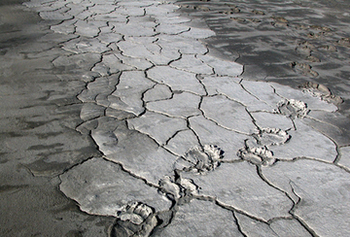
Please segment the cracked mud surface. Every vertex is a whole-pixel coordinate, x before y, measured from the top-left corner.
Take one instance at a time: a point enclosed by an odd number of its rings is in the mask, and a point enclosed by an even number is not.
[[[8,112],[2,115],[3,135],[1,157],[1,198],[6,205],[2,205],[1,234],[5,236],[56,235],[69,236],[349,236],[350,180],[349,137],[344,135],[347,130],[346,104],[348,95],[340,90],[328,89],[329,83],[314,78],[325,76],[330,63],[325,57],[329,54],[338,61],[348,55],[349,40],[342,33],[333,33],[331,28],[312,24],[300,25],[295,14],[289,18],[272,14],[282,6],[273,2],[269,13],[263,6],[267,1],[251,4],[238,1],[234,4],[222,1],[164,1],[30,0],[14,11],[25,11],[32,28],[14,29],[1,37],[4,44],[1,72],[4,79],[1,88],[5,99],[2,107]],[[277,28],[287,30],[303,35],[302,30],[308,29],[307,41],[297,42],[290,59],[283,59],[276,50],[284,51]],[[269,52],[265,61],[257,62],[261,54],[250,56],[249,42],[256,43],[255,28],[265,33],[259,42]],[[279,82],[278,78],[299,78],[295,81],[310,80],[294,88]],[[30,215],[20,216],[24,211],[33,214],[40,210],[37,228],[30,224]],[[303,8],[310,15],[310,6],[290,2],[293,11]],[[276,37],[272,50],[263,37]],[[17,30],[32,40],[24,40],[16,35]],[[234,54],[232,49],[237,49],[233,42],[243,46]],[[8,30],[14,24],[9,21],[4,23]],[[8,41],[17,39],[15,48]],[[326,44],[335,37],[334,45]],[[248,42],[244,46],[240,43],[242,39]],[[345,73],[349,70],[344,66],[341,72]],[[272,73],[279,63],[281,68]],[[277,55],[270,63],[271,55]],[[285,47],[294,47],[294,42]],[[339,25],[344,19],[339,17]]]

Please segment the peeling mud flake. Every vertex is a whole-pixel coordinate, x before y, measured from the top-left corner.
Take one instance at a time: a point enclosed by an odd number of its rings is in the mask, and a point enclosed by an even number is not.
[[[282,146],[274,146],[273,149],[275,157],[279,159],[285,159],[290,160],[297,157],[306,157],[324,160],[324,161],[333,162],[337,156],[336,145],[329,139],[327,137],[298,120],[295,120],[295,124],[298,130],[292,130],[288,131],[292,138],[286,143]]]
[[[341,155],[341,160],[340,158],[339,164],[343,166],[348,168],[350,171],[350,147],[344,147],[340,149]]]
[[[203,39],[208,38],[214,36],[215,36],[215,32],[209,29],[195,28],[191,27],[190,31],[187,31],[181,34],[182,36],[191,38],[196,39]]]
[[[168,116],[180,118],[187,118],[188,116],[199,115],[200,113],[199,109],[198,108],[200,101],[200,97],[191,93],[183,92],[179,94],[174,94],[173,98],[172,99],[160,101],[150,102],[147,103],[146,106],[148,110],[168,115]]]
[[[157,193],[157,190],[146,185],[141,179],[137,179],[122,170],[119,165],[98,158],[94,158],[72,169],[60,176],[62,182],[60,186],[61,191],[67,196],[77,201],[79,204],[81,210],[93,215],[100,215],[117,216],[124,206],[133,201],[139,201],[153,207],[157,211],[166,210],[170,207],[171,202],[165,199]]]
[[[160,47],[155,41],[158,39],[154,37],[125,37],[125,41],[122,41],[117,44],[120,49],[123,53],[125,55],[130,57],[146,59],[157,65],[166,65],[170,62],[179,58],[181,54],[176,50],[171,48],[165,47],[166,48]]]
[[[175,216],[173,221],[162,231],[154,236],[164,236],[175,237],[192,236],[190,235],[199,236],[220,236],[224,237],[231,236],[243,236],[239,231],[234,219],[232,212],[231,212],[220,207],[211,202],[205,201],[194,200],[188,204],[179,207],[179,209]]]
[[[214,144],[221,148],[225,153],[223,160],[231,161],[240,159],[236,155],[238,149],[240,149],[243,141],[249,137],[226,129],[219,126],[213,122],[206,119],[201,116],[198,117],[189,118],[190,126],[197,135],[199,139],[202,144]]]
[[[278,236],[295,236],[312,237],[311,233],[307,231],[305,227],[303,227],[301,223],[295,219],[276,219],[271,222],[270,227]]]
[[[189,147],[199,146],[198,140],[194,132],[188,129],[188,130],[181,131],[179,132],[173,137],[168,141],[165,147],[171,151],[179,156],[184,156],[187,151]]]
[[[160,35],[158,36],[159,40],[157,43],[163,48],[168,48],[178,52],[181,52],[183,54],[204,54],[209,51],[208,50],[206,46],[201,42],[196,40],[190,41],[185,37],[180,36],[182,35]]]
[[[281,114],[276,114],[264,112],[254,112],[250,114],[253,118],[258,127],[261,129],[269,127],[275,127],[273,126],[280,128],[284,130],[288,130],[294,127],[291,119]]]
[[[200,187],[200,195],[215,197],[218,202],[226,206],[241,210],[265,221],[275,217],[286,217],[290,216],[289,211],[293,205],[292,201],[283,193],[270,186],[259,177],[256,171],[256,167],[247,162],[231,163],[224,163],[213,172],[210,172],[206,175],[198,175],[189,172],[181,173],[181,177],[192,179],[195,184]]]
[[[267,223],[255,220],[249,217],[239,213],[235,213],[235,215],[237,219],[242,232],[247,236],[252,237],[277,237],[280,236],[276,234],[270,227]],[[289,232],[287,236],[291,236]]]
[[[133,130],[123,128],[119,128],[113,132],[118,140],[118,144],[113,148],[113,152],[105,157],[109,160],[122,164],[125,169],[137,176],[146,179],[150,183],[157,185],[158,181],[166,175],[170,175],[173,171],[173,167],[176,157],[158,145],[156,142],[146,135]]]
[[[178,60],[171,63],[171,66],[175,67],[175,68],[193,73],[198,74],[213,74],[213,69],[206,64],[204,64],[201,60],[197,59],[194,55],[182,55],[181,59]]]
[[[143,106],[143,102],[141,99],[142,93],[153,86],[154,84],[146,78],[143,72],[139,71],[131,71],[129,72],[123,72],[120,78],[120,82],[117,86],[117,90],[111,95],[107,98],[111,103],[110,107],[114,109],[122,110],[128,112],[138,115],[142,113],[145,109]]]
[[[332,164],[328,164],[321,162],[309,160],[297,160],[294,162],[281,162],[271,167],[263,167],[262,171],[265,177],[273,184],[285,191],[291,196],[296,196],[299,201],[292,212],[305,223],[308,227],[314,231],[317,236],[350,236],[350,228],[349,215],[348,211],[350,207],[350,194],[349,190],[350,184],[349,173],[342,169]]]
[[[166,85],[170,87],[172,90],[185,91],[191,92],[200,95],[205,95],[205,91],[203,87],[197,79],[194,73],[187,72],[180,70],[175,69],[168,66],[156,66],[147,71],[147,76],[153,80]]]
[[[159,84],[157,84],[151,89],[145,92],[144,95],[143,99],[145,102],[149,102],[153,101],[170,99],[172,97],[172,93],[169,87],[165,85]]]
[[[162,33],[165,34],[174,35],[182,33],[190,30],[190,27],[182,24],[170,24],[162,23],[156,27],[156,32]]]
[[[93,103],[84,103],[80,114],[80,118],[85,121],[89,120],[102,116],[104,113],[105,108],[101,106],[97,105]]]
[[[270,83],[255,81],[248,81],[244,80],[240,83],[243,85],[244,89],[248,90],[251,94],[263,101],[272,107],[282,99],[279,96],[274,93],[274,89],[272,88]]]
[[[214,68],[215,73],[221,76],[231,76],[235,77],[240,76],[243,72],[243,65],[237,63],[232,61],[221,60],[218,58],[205,54],[207,55],[200,55],[197,57],[213,68]]]
[[[129,119],[128,122],[129,129],[134,129],[139,131],[142,133],[147,134],[154,139],[161,145],[165,144],[168,139],[170,138],[178,131],[187,129],[187,122],[183,119],[175,118],[171,118],[164,115],[148,111],[140,117],[138,117],[133,119]]]
[[[209,95],[215,95],[219,93],[225,95],[231,99],[241,103],[245,105],[250,111],[272,111],[273,107],[251,95],[247,91],[243,89],[239,82],[242,79],[238,77],[228,77],[206,76],[201,80],[205,87]]]
[[[244,106],[234,101],[228,99],[224,96],[219,95],[212,97],[207,97],[203,98],[203,101],[201,105],[201,109],[204,113],[205,117],[218,123],[219,125],[232,130],[238,131],[249,134],[255,129],[252,119],[249,115]]]

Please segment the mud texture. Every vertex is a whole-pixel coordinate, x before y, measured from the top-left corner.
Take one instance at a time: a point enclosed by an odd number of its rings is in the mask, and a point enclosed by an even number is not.
[[[0,235],[8,236],[267,236],[349,236],[350,174],[347,128],[347,93],[330,83],[331,67],[345,72],[332,78],[346,84],[342,77],[348,70],[348,41],[345,30],[339,33],[336,29],[347,22],[341,16],[325,25],[315,20],[321,14],[326,20],[328,15],[318,11],[324,3],[290,1],[282,5],[273,1],[246,2],[208,1],[161,1],[33,0],[19,5],[4,5],[4,12],[14,11],[2,20],[1,97],[1,139],[0,196],[1,202]],[[21,21],[9,16],[16,13],[22,16]]]

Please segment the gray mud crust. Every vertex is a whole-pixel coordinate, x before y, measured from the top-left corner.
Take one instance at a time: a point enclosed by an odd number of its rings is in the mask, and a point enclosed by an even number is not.
[[[332,11],[338,17],[333,17],[320,8],[331,7],[323,2],[291,2],[279,4],[275,1],[237,1],[233,4],[226,1],[196,1],[32,0],[19,5],[0,5],[4,17],[0,17],[0,76],[1,108],[0,165],[0,236],[143,236],[349,236],[349,182],[348,81],[343,79],[349,74],[349,59],[346,15],[339,14],[341,8],[335,7]]]

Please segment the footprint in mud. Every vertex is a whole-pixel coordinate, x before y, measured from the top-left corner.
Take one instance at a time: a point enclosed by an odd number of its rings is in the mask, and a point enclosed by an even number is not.
[[[258,145],[265,146],[271,146],[282,145],[289,141],[291,138],[291,136],[285,131],[281,129],[277,128],[263,128],[260,132],[259,134],[253,135],[256,140]]]
[[[301,88],[302,88],[303,92],[307,92],[316,97],[318,97],[322,100],[326,101],[326,102],[335,104],[336,105],[340,104],[344,101],[343,100],[341,97],[333,95],[331,91],[324,85],[312,82],[307,82],[298,87]]]
[[[300,43],[299,43],[295,50],[296,50],[297,53],[303,55],[310,56],[312,51],[315,50],[315,46],[310,43],[311,42],[305,41]]]
[[[312,55],[312,52],[316,50],[316,47],[314,45],[307,41],[306,41],[299,43],[295,49],[295,51],[299,54],[303,56],[306,56],[306,59],[311,62],[320,62],[322,61],[318,58]],[[292,67],[294,66],[292,65],[291,65]]]
[[[218,147],[214,145],[205,145],[203,148],[195,146],[197,147],[192,148],[186,153],[184,157],[179,159],[175,165],[178,168],[183,171],[187,172],[191,171],[192,172],[196,172],[202,174],[206,173],[213,170],[220,165],[221,160],[223,159],[224,151]]]
[[[309,111],[307,108],[307,104],[301,101],[296,100],[292,99],[286,99],[281,101],[277,104],[278,110],[277,112],[280,114],[286,115],[286,116],[291,118],[292,119],[298,118],[302,118],[306,116],[309,112]]]
[[[109,237],[123,237],[140,236],[145,237],[150,236],[151,232],[156,226],[158,221],[155,214],[153,209],[145,204],[137,202],[133,202],[124,206],[118,214],[115,223],[110,227],[109,232]]]
[[[240,149],[237,153],[237,156],[244,160],[256,165],[266,166],[270,166],[276,162],[276,160],[273,155],[273,152],[269,150],[266,146],[254,147],[249,147],[247,140],[245,142],[245,147]]]
[[[164,193],[167,197],[174,201],[175,201],[179,204],[185,203],[189,202],[192,198],[192,196],[198,193],[198,186],[194,184],[192,180],[184,178],[179,177],[177,178],[166,176],[165,178],[159,181],[159,187],[160,192]]]
[[[319,74],[315,71],[311,69],[313,68],[309,65],[304,63],[294,62],[292,62],[291,64],[290,62],[290,66],[298,72],[300,72],[304,75],[306,76],[317,77]]]

